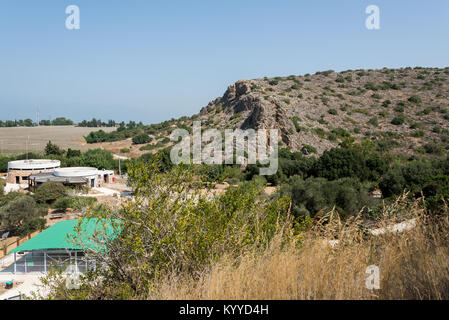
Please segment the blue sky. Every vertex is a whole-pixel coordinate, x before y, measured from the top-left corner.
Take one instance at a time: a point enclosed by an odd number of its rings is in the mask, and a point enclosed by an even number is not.
[[[331,69],[338,71],[349,69],[418,66],[449,67],[449,1],[445,0],[339,0],[279,1],[251,0],[202,1],[96,0],[0,0],[0,119],[35,118],[35,106],[39,104],[41,119],[64,116],[77,121],[94,117],[104,120],[134,120],[152,123],[196,113],[211,100],[223,94],[227,86],[238,80],[274,76],[298,75]],[[381,30],[369,30],[365,29],[365,8],[370,4],[379,5]],[[81,30],[67,30],[65,26],[67,5],[76,5],[80,8]]]

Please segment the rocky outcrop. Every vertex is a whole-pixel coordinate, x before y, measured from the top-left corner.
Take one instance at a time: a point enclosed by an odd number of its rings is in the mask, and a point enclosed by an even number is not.
[[[440,139],[441,132],[449,132],[449,86],[449,68],[441,69],[406,68],[404,69],[362,70],[348,71],[340,73],[332,72],[323,72],[312,75],[269,78],[249,80],[240,80],[228,87],[223,96],[211,101],[200,113],[204,122],[217,128],[266,129],[278,129],[280,138],[285,145],[295,151],[300,151],[307,145],[316,147],[318,154],[337,145],[349,135],[357,139],[368,137],[372,139],[384,139],[386,133],[398,141],[397,145],[406,152],[411,152],[425,140]],[[404,124],[396,125],[393,120],[402,110],[406,109]],[[425,139],[421,139],[413,130],[418,126],[425,132]]]

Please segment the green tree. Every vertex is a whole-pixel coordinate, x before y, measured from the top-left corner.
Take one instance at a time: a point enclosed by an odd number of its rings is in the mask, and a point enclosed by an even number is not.
[[[269,200],[262,196],[264,185],[255,181],[243,183],[240,187],[229,188],[226,193],[211,200],[198,189],[194,189],[194,177],[190,170],[181,166],[175,166],[170,172],[162,173],[156,162],[132,162],[129,169],[130,178],[135,182],[135,201],[129,202],[120,210],[104,212],[99,211],[93,216],[108,219],[117,219],[120,232],[116,240],[106,242],[107,250],[100,254],[88,251],[92,257],[105,266],[89,276],[89,280],[83,282],[80,289],[66,293],[90,299],[145,298],[153,289],[154,281],[167,276],[173,272],[185,272],[193,276],[208,268],[223,256],[237,257],[250,248],[264,248],[269,245],[275,234],[281,230],[285,241],[292,235],[291,230],[292,221],[288,213],[290,201],[286,198],[275,200]],[[76,236],[73,240],[78,244]]]
[[[73,149],[69,148],[67,151],[67,155],[66,153],[67,158],[81,157],[80,156],[82,155],[80,150]]]
[[[20,195],[0,208],[0,219],[1,227],[12,232],[13,234],[22,235],[36,230],[45,226],[45,221],[42,217],[46,215],[47,213],[46,209],[38,207],[34,199],[30,196]]]
[[[54,144],[50,141],[49,141],[46,146],[45,149],[45,155],[62,155],[64,154],[64,150],[60,149],[56,144]]]
[[[112,155],[110,151],[105,150],[101,149],[90,149],[79,157],[69,158],[67,162],[68,166],[79,166],[94,167],[100,169],[105,169],[112,170],[115,166],[115,162]]]
[[[280,193],[281,196],[289,196],[292,200],[292,213],[296,217],[302,218],[308,216],[312,217],[318,212],[324,210],[328,210],[335,206],[342,215],[357,214],[361,208],[368,203],[369,199],[366,191],[357,179],[349,178],[345,178],[333,181],[329,181],[323,178],[311,178],[304,180],[298,176],[294,176],[289,179],[287,183],[282,185]]]
[[[142,144],[147,143],[151,141],[151,139],[148,134],[140,134],[132,138],[132,142],[135,144]]]
[[[53,209],[54,208],[60,210],[65,211],[69,208],[72,207],[72,198],[67,196],[59,198],[52,204]]]
[[[36,191],[34,196],[37,202],[42,203],[50,204],[54,202],[58,199],[63,197],[66,196],[67,191],[63,184],[54,182],[47,182],[39,186]]]

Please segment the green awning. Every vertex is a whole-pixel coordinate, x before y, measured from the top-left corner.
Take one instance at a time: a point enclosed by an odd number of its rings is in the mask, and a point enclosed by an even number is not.
[[[112,224],[117,224],[117,220],[111,221],[103,219],[90,218],[92,219],[83,219],[79,225],[79,219],[68,220],[59,222],[51,226],[29,240],[9,252],[9,253],[31,251],[35,250],[56,249],[83,250],[87,248],[99,252],[105,249],[101,242],[114,239],[118,233],[118,227]],[[79,226],[80,233],[77,232]]]

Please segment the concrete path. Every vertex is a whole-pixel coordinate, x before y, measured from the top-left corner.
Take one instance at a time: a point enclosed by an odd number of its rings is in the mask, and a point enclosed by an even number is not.
[[[12,289],[7,290],[6,292],[0,295],[0,300],[5,300],[20,295],[31,296],[32,292],[35,292],[44,295],[46,294],[45,290],[42,285],[40,278],[44,275],[40,274],[13,275],[7,274],[0,274],[0,281],[2,282],[11,281],[15,284]],[[16,285],[19,281],[20,285]]]

